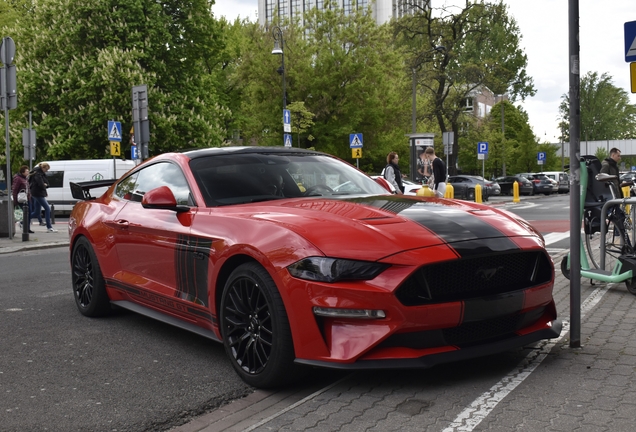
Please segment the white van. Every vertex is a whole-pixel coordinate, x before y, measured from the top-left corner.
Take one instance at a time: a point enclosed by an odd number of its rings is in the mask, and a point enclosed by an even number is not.
[[[567,173],[563,172],[558,172],[543,172],[541,173],[558,182],[558,193],[569,193],[570,188],[569,183],[569,177]]]
[[[46,174],[49,184],[47,200],[49,204],[54,205],[55,213],[69,213],[77,201],[72,197],[69,182],[80,182],[96,180],[118,179],[136,165],[134,161],[130,160],[112,159],[102,159],[98,160],[78,160],[44,161],[50,165],[50,169]],[[91,195],[98,197],[107,190],[107,188],[91,189]]]

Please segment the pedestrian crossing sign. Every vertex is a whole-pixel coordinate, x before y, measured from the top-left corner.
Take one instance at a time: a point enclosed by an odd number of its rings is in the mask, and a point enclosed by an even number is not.
[[[122,140],[121,123],[116,121],[108,121],[108,140],[111,141],[116,141],[120,142]]]
[[[287,147],[292,147],[292,139],[291,134],[284,134],[284,146]]]
[[[358,159],[362,158],[362,148],[352,148],[352,158]]]
[[[357,133],[355,134],[350,134],[350,148],[359,148],[363,147],[363,134],[361,133]]]

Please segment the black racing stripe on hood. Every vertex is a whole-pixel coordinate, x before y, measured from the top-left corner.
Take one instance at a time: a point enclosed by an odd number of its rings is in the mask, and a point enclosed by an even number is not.
[[[430,230],[450,244],[462,256],[473,255],[519,249],[508,237],[495,227],[469,212],[439,205],[431,206],[423,203],[419,203],[399,213],[402,216],[408,218]]]
[[[519,250],[518,246],[499,230],[470,212],[434,202],[426,202],[416,201],[395,196],[395,197],[383,197],[357,198],[350,201],[378,208],[409,219],[430,230],[452,246],[457,252],[462,257],[509,251],[515,251]]]

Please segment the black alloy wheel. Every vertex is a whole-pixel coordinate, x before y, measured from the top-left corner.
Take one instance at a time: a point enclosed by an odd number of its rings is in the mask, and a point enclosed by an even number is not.
[[[72,268],[72,282],[75,301],[79,311],[84,315],[90,317],[105,316],[110,310],[110,302],[105,289],[105,284],[100,267],[92,247],[89,242],[85,237],[81,237],[76,243],[73,249],[71,264]]]
[[[266,270],[256,263],[246,263],[236,268],[230,276],[225,286],[221,299],[220,320],[224,346],[234,368],[245,382],[255,387],[266,388],[284,385],[297,378],[300,367],[294,364],[294,349],[288,319],[282,300],[274,282]]]

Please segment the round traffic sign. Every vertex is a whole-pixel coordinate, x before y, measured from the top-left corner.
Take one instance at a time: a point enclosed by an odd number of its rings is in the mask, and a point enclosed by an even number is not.
[[[4,37],[0,46],[0,61],[6,66],[11,65],[13,61],[15,54],[15,43],[11,37]]]

